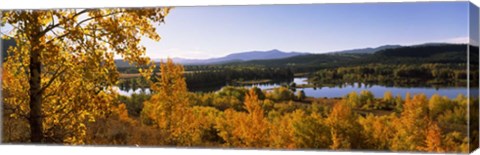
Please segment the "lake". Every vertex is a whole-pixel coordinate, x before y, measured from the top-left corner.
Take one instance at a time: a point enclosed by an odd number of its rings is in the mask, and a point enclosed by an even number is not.
[[[467,87],[448,87],[444,88],[424,87],[396,87],[377,85],[368,85],[360,83],[356,83],[352,85],[334,86],[328,87],[328,86],[313,88],[296,88],[296,92],[302,90],[305,92],[306,96],[319,98],[328,97],[326,98],[342,97],[351,92],[355,91],[358,93],[363,90],[371,91],[374,96],[378,98],[382,97],[386,91],[390,91],[394,96],[399,95],[404,97],[408,91],[412,95],[420,93],[424,93],[427,97],[431,97],[432,95],[437,94],[451,98],[456,98],[460,94],[467,95]],[[255,86],[263,90],[268,90],[276,87],[280,87],[282,85],[279,83],[275,83],[271,84],[257,84],[247,85],[244,87],[251,87]],[[121,90],[117,88],[119,94],[129,96],[134,93],[141,93],[142,91],[141,89],[133,90],[131,89],[127,91],[125,90]],[[297,85],[308,84],[305,77],[298,77],[293,79],[293,82],[297,84]],[[143,90],[146,93],[150,93],[150,90],[148,88]]]

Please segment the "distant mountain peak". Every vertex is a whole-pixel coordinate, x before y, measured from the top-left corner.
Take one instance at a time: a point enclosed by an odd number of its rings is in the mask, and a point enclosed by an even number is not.
[[[225,56],[221,57],[205,59],[195,59],[177,58],[179,57],[172,58],[175,62],[183,64],[219,64],[231,62],[246,61],[255,60],[259,60],[278,59],[291,57],[301,55],[307,54],[309,53],[293,52],[284,52],[278,49],[271,49],[273,50],[261,51],[249,51],[229,54]],[[166,59],[154,59],[154,61],[158,62]]]
[[[327,57],[331,58],[337,56],[341,56],[341,54],[349,53],[350,54],[361,54],[361,53],[390,55],[394,54],[401,55],[420,55],[418,54],[413,54],[408,51],[405,52],[402,50],[414,47],[423,46],[427,46],[427,48],[431,48],[437,46],[450,46],[454,48],[458,47],[450,45],[460,45],[462,44],[439,43],[423,43],[425,44],[411,45],[387,45],[379,46],[374,48],[370,47],[364,48],[347,50],[324,53],[312,54],[313,53],[291,52],[285,52],[277,49],[273,49],[264,51],[249,51],[229,54],[229,55],[221,57],[206,59],[189,59],[176,57],[172,58],[174,62],[186,65],[210,65],[217,64],[240,63],[244,63],[259,62],[263,60],[267,60],[264,62],[275,62],[273,61],[292,63],[302,64],[308,63],[312,64],[325,63],[323,57]],[[128,64],[116,60],[117,65],[120,67],[130,66]],[[158,59],[153,59],[154,62],[159,62],[162,60],[167,60],[164,58],[160,59],[156,58]],[[423,55],[428,55],[428,53],[423,53]],[[391,52],[393,51],[402,51],[400,52]]]
[[[266,52],[283,52],[277,49],[271,49],[273,50],[265,51]],[[286,51],[285,53],[287,53]]]

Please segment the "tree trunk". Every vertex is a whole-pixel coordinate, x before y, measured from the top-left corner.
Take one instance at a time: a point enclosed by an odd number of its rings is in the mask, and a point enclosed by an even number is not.
[[[30,112],[29,120],[31,135],[31,143],[42,143],[44,138],[43,133],[43,126],[42,122],[43,122],[42,106],[41,77],[40,75],[41,71],[40,52],[41,47],[38,46],[40,45],[38,37],[32,37],[31,44],[32,47],[30,51],[30,58],[29,71],[30,69],[29,86],[30,84],[29,92],[30,104],[29,102]],[[36,30],[42,30],[40,28]]]
[[[33,50],[30,55],[30,66],[29,64],[30,74],[29,83],[30,87],[29,91],[30,99],[30,118],[29,120],[31,132],[31,142],[34,143],[41,143],[43,138],[42,111],[42,104],[41,95],[42,95],[40,91],[41,88],[40,83],[41,78],[40,76],[41,68],[41,64],[39,60],[39,52],[37,51],[33,52]]]

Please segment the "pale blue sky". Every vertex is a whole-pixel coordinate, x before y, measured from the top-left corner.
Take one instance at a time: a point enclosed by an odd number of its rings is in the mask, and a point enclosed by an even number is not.
[[[417,2],[413,3],[378,3],[287,5],[226,6],[194,7],[175,7],[165,19],[166,23],[156,27],[157,31],[162,38],[159,43],[145,38],[141,43],[147,47],[147,56],[154,58],[176,57],[201,59],[215,57],[221,57],[233,53],[258,50],[263,51],[277,49],[288,52],[293,51],[301,52],[320,53],[358,48],[375,47],[390,44],[410,45],[431,42],[465,43],[469,41],[468,22],[469,2]]]
[[[468,41],[468,2],[423,2],[421,3],[381,3],[359,4],[327,4],[305,5],[272,5],[250,6],[222,6],[200,7],[176,7],[166,18],[166,23],[159,26],[157,32],[162,36],[162,40],[158,42],[148,40],[142,41],[147,48],[147,55],[153,58],[175,57],[194,58],[202,58],[219,57],[234,53],[246,51],[278,49],[284,51],[292,51],[318,53],[357,48],[374,47],[389,44],[409,45],[430,42],[441,42],[464,43]]]

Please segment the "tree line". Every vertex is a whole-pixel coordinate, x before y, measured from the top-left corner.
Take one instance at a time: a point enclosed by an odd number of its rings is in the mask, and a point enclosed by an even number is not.
[[[454,86],[461,86],[466,87],[467,83],[467,77],[469,76],[472,83],[478,82],[478,75],[478,70],[472,70],[467,75],[466,64],[402,64],[395,65],[383,64],[368,64],[368,65],[345,67],[341,67],[330,69],[323,69],[314,73],[309,77],[309,81],[317,85],[328,84],[342,84],[359,82],[369,84],[381,84],[391,86],[398,86],[402,87],[411,86],[435,86],[439,87]]]
[[[241,82],[253,80],[268,80],[273,82],[277,81],[286,82],[293,80],[294,74],[291,70],[278,68],[257,67],[251,66],[252,67],[240,66],[188,66],[189,70],[185,71],[184,75],[187,85],[188,90],[193,91],[215,91],[226,85],[241,85]],[[120,79],[118,84],[121,90],[128,90],[132,89],[135,90],[138,88],[148,88],[149,86],[148,81],[142,77],[136,78],[128,78]],[[153,72],[151,78],[148,80],[155,82],[156,78],[162,75],[157,67]]]

